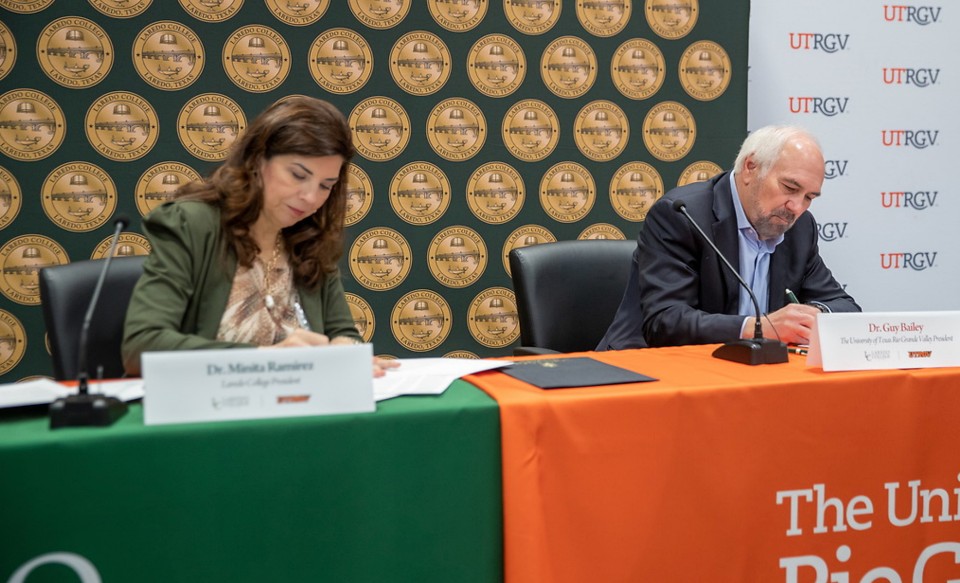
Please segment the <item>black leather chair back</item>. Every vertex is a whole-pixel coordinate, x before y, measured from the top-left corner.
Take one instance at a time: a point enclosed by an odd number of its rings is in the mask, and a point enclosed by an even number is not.
[[[512,250],[509,257],[513,285],[517,300],[522,346],[541,348],[561,352],[593,351],[605,333],[622,299],[629,276],[636,242],[631,240],[578,240],[539,244]]]
[[[40,294],[44,321],[47,330],[55,379],[60,380],[73,380],[77,378],[78,348],[80,329],[104,261],[100,259],[80,261],[42,269],[39,274]],[[103,378],[118,378],[124,375],[121,353],[125,315],[134,287],[142,273],[145,256],[113,257],[91,323],[88,339],[89,350],[87,360],[91,378],[96,378],[98,366],[103,366]]]

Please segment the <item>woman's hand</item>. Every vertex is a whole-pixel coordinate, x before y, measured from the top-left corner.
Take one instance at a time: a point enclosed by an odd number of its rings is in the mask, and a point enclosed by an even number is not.
[[[326,335],[298,328],[294,330],[282,341],[273,345],[272,347],[295,347],[318,346],[330,345],[337,342],[332,342]]]

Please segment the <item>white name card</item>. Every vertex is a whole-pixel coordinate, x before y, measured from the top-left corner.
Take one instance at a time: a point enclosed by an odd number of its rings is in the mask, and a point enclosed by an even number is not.
[[[807,362],[808,366],[820,366],[827,371],[921,368],[960,366],[960,311],[940,311],[936,312],[897,312],[831,313],[819,314],[812,335]]]
[[[144,383],[144,418],[147,425],[177,423],[300,416],[374,411],[372,372],[372,347],[369,343],[356,345],[265,349],[235,349],[155,352],[142,354],[142,372]]]

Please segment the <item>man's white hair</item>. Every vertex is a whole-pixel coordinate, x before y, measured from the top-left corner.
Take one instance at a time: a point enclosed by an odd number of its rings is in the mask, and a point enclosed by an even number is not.
[[[748,135],[741,147],[734,164],[734,172],[738,174],[742,171],[745,159],[752,154],[754,161],[759,166],[759,177],[763,178],[779,158],[784,146],[796,138],[808,139],[820,149],[819,140],[808,131],[798,126],[776,125],[771,125],[757,129]]]

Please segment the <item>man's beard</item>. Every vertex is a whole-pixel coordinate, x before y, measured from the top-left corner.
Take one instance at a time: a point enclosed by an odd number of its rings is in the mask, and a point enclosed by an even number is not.
[[[754,226],[760,239],[764,240],[778,238],[793,226],[796,218],[792,213],[783,208],[779,208],[766,215],[761,215]],[[784,224],[779,221],[774,221],[774,216],[788,221]]]

